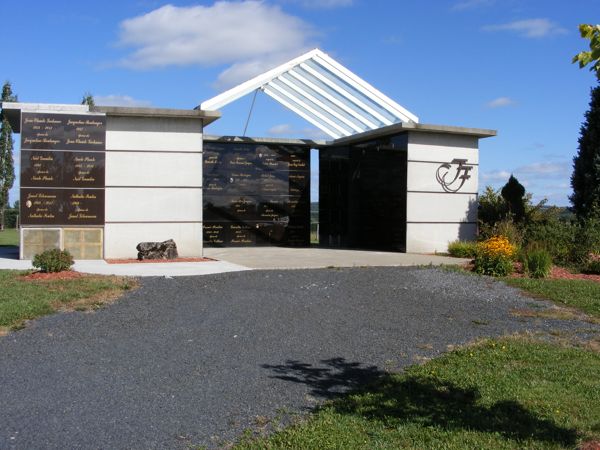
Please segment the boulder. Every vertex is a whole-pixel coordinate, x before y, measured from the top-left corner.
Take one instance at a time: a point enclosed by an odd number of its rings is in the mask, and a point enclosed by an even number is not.
[[[138,251],[138,260],[153,259],[174,259],[178,258],[178,255],[176,243],[171,239],[161,242],[141,242],[135,247]]]

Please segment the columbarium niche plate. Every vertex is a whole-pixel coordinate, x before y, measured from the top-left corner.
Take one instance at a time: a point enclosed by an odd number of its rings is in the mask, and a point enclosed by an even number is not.
[[[40,113],[22,113],[21,135],[21,149],[69,150],[105,150],[105,139],[106,117],[101,115],[83,115]]]
[[[67,228],[63,230],[63,241],[64,249],[69,251],[72,255],[74,259],[102,259],[103,237],[103,230],[100,228],[94,228],[88,229],[84,228],[80,229],[74,228]]]
[[[22,150],[21,155],[21,185],[31,187],[46,187],[103,188],[105,183],[104,175],[105,161],[105,154],[101,152],[61,152]]]
[[[21,244],[22,248],[22,259],[32,259],[35,255],[47,250],[56,249],[60,249],[60,229],[47,229],[23,228]]]

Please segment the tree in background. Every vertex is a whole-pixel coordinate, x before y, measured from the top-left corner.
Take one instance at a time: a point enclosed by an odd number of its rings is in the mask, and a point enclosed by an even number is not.
[[[590,108],[585,115],[585,120],[580,129],[579,146],[578,152],[573,161],[573,172],[571,178],[571,185],[574,193],[570,196],[574,211],[579,219],[585,219],[600,214],[600,85],[592,89],[591,94]],[[573,57],[573,63],[578,62],[581,69],[591,63],[590,70],[595,73],[600,83],[600,25],[582,24],[579,27],[581,37],[590,41],[590,50],[581,52]]]
[[[94,97],[93,96],[90,92],[86,92],[83,97],[81,103],[83,105],[87,105],[91,108],[93,108],[95,105]]]
[[[570,196],[574,211],[578,217],[582,219],[599,212],[600,202],[600,85],[591,90],[590,108],[585,114],[585,120],[581,127],[578,152],[573,161],[573,172],[571,178],[571,185],[574,193]]]
[[[596,25],[586,24],[581,24],[579,27],[581,37],[590,41],[590,51],[583,51],[573,57],[572,63],[578,62],[581,69],[591,63],[590,71],[597,73],[595,74],[600,81],[600,24]]]
[[[520,222],[524,219],[525,213],[525,189],[513,175],[511,175],[508,181],[501,191],[501,195],[507,204],[509,213],[510,213],[516,222]]]
[[[9,191],[13,185],[15,177],[13,155],[14,141],[12,135],[12,129],[7,119],[3,115],[2,119],[0,133],[0,230],[4,230],[4,221],[5,211],[8,205],[9,198]],[[12,102],[17,101],[17,97],[13,94],[10,82],[7,82],[3,85],[1,99],[2,102]]]

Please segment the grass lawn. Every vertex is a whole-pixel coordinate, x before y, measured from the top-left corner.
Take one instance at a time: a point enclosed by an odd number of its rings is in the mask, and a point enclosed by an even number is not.
[[[520,288],[534,296],[548,299],[562,305],[576,308],[596,318],[600,318],[600,283],[594,281],[586,280],[546,279],[512,278],[506,278],[502,280],[509,285]]]
[[[17,229],[6,229],[0,232],[0,246],[19,246],[19,233]]]
[[[305,420],[265,438],[244,438],[234,449],[385,449],[398,448],[421,449],[536,449],[575,448],[578,442],[600,438],[600,354],[579,348],[569,348],[517,338],[486,341],[486,342],[450,353],[419,366],[411,366],[404,374],[385,374],[374,384],[360,391],[332,401]],[[319,385],[328,381],[307,373],[305,383]]]
[[[103,304],[111,301],[118,297],[122,292],[130,289],[135,286],[135,281],[127,278],[111,276],[83,276],[79,278],[63,280],[25,280],[21,277],[29,272],[0,270],[0,334],[10,329],[17,329],[23,326],[24,321],[52,313],[60,309],[66,309],[85,310],[97,308]]]

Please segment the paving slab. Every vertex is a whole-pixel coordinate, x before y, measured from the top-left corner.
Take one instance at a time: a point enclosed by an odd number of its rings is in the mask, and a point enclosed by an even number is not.
[[[345,250],[314,248],[250,247],[246,248],[205,248],[204,256],[215,260],[198,262],[110,264],[103,260],[76,260],[73,269],[84,273],[129,276],[195,276],[255,269],[296,269],[342,267],[417,266],[426,265],[465,264],[470,260],[436,255],[356,250]],[[32,270],[31,260],[18,260],[18,249],[10,247],[0,248],[0,269],[23,270]]]
[[[214,260],[216,261],[153,263],[140,263],[110,264],[103,260],[76,260],[72,270],[84,273],[106,275],[112,275],[142,277],[163,276],[171,277],[176,276],[195,276],[249,270],[250,268],[226,261]],[[31,260],[19,260],[18,248],[12,247],[0,247],[0,270],[33,270]]]
[[[204,248],[204,256],[226,261],[255,269],[298,269],[336,267],[361,267],[394,266],[447,265],[468,263],[469,259],[455,258],[437,255],[361,250],[350,250],[315,248],[252,247],[245,248]]]

